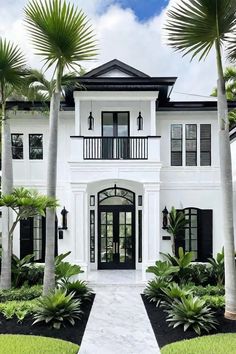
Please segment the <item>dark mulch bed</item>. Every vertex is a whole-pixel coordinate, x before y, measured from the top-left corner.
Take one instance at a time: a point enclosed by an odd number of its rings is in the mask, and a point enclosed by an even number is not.
[[[22,323],[17,323],[17,319],[15,318],[7,320],[0,314],[0,334],[15,334],[34,335],[39,336],[52,337],[72,342],[76,344],[80,345],[81,343],[86,326],[92,306],[94,299],[95,295],[93,295],[90,302],[89,300],[80,307],[84,313],[80,321],[77,320],[74,326],[68,324],[66,327],[62,327],[58,330],[50,328],[48,326],[40,324],[36,324],[32,326],[32,317],[26,317]]]
[[[161,308],[157,308],[154,303],[149,302],[144,295],[141,295],[150,321],[159,346],[162,347],[168,344],[186,339],[194,338],[199,336],[195,332],[191,330],[184,332],[182,327],[178,327],[174,329],[168,326],[168,322],[166,322],[166,318],[167,314]],[[219,325],[216,330],[211,332],[210,334],[223,333],[236,333],[236,321],[231,321],[224,318],[224,311],[218,311],[216,315]],[[207,335],[206,331],[203,335]]]

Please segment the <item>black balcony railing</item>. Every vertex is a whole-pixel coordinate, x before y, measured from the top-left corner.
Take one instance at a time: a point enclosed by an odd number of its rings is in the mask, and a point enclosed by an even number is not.
[[[84,159],[95,160],[143,160],[148,159],[148,137],[84,137]]]

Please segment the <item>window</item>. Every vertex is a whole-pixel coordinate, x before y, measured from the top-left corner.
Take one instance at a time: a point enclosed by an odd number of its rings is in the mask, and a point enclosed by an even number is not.
[[[138,262],[141,263],[142,261],[142,210],[138,210]]]
[[[90,210],[90,262],[93,263],[95,262],[95,212],[94,210]]]
[[[188,223],[185,229],[185,252],[192,251],[194,256],[193,255],[193,260],[196,260],[198,257],[198,210],[196,209],[190,208],[184,210],[185,217],[188,221]]]
[[[203,166],[211,166],[211,125],[209,124],[201,124],[200,127],[200,165]]]
[[[11,134],[11,138],[12,152],[12,158],[15,159],[23,159],[23,134]]]
[[[41,134],[29,134],[29,159],[34,159],[38,160],[39,159],[43,159],[43,135]]]
[[[197,166],[197,125],[195,124],[187,124],[185,127],[185,131],[186,151],[186,166]]]
[[[171,127],[171,166],[182,166],[182,124],[172,124]]]

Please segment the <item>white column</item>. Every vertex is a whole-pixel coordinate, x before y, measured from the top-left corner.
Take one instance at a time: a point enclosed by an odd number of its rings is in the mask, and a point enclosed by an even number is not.
[[[144,214],[143,237],[143,259],[142,266],[143,280],[147,279],[146,278],[146,271],[147,267],[154,264],[157,259],[159,259],[160,245],[160,184],[154,183],[156,184],[144,184]]]
[[[156,120],[156,102],[155,100],[151,100],[150,105],[150,134],[151,136],[155,136],[157,135]]]
[[[73,188],[74,203],[74,212],[73,216],[74,222],[74,232],[73,236],[74,240],[73,245],[74,243],[74,253],[75,263],[81,266],[85,272],[87,272],[88,266],[88,252],[89,254],[88,245],[88,215],[87,194],[86,189],[87,191],[87,184],[81,184]]]
[[[74,97],[75,103],[75,135],[80,136],[81,134],[81,121],[80,106],[81,106],[80,101],[77,97]]]

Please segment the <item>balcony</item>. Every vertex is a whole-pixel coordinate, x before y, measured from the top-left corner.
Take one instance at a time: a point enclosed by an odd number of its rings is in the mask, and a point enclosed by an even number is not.
[[[91,137],[71,136],[71,161],[74,162],[85,160],[146,160],[151,161],[160,162],[160,136],[136,137]]]

